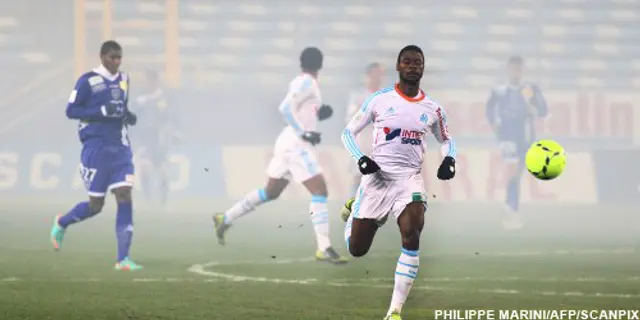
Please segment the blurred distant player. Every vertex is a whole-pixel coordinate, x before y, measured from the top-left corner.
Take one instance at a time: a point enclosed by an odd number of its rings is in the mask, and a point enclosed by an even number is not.
[[[355,90],[350,93],[347,111],[346,114],[346,123],[348,124],[357,112],[364,101],[372,94],[379,90],[381,86],[384,74],[384,71],[382,67],[379,63],[375,62],[367,65],[365,72],[365,87]],[[373,130],[372,132],[372,126],[367,126],[360,132],[356,138],[359,146],[361,146],[363,153],[368,154],[371,152]],[[361,174],[355,165],[350,167],[353,175],[353,187],[354,193],[360,183]]]
[[[316,236],[317,245],[316,260],[341,264],[347,262],[332,248],[329,236],[329,218],[327,204],[327,187],[320,168],[317,162],[314,146],[320,143],[321,135],[316,129],[317,121],[329,118],[333,112],[331,106],[323,105],[317,80],[318,74],[323,65],[323,55],[321,51],[313,46],[303,50],[300,56],[300,62],[302,74],[293,79],[289,86],[289,91],[279,108],[287,124],[277,139],[274,148],[274,155],[267,169],[268,180],[265,187],[248,193],[245,197],[223,213],[216,214],[213,218],[219,243],[224,244],[225,234],[233,221],[252,211],[259,205],[278,198],[289,183],[290,179],[305,186],[311,194],[311,203],[309,209]]]
[[[441,144],[444,157],[436,176],[443,181],[455,177],[455,163],[456,151],[455,144],[449,133],[443,107],[431,99],[419,88],[424,69],[424,55],[419,47],[412,45],[403,48],[398,55],[396,69],[399,75],[399,83],[393,87],[379,90],[367,99],[342,134],[342,141],[357,163],[363,176],[355,198],[350,199],[345,205],[345,210],[349,211],[345,232],[345,239],[350,252],[355,257],[364,256],[369,250],[378,228],[386,222],[388,215],[393,215],[400,229],[402,246],[401,253],[396,266],[394,288],[386,320],[401,320],[400,313],[418,272],[420,235],[424,224],[424,215],[427,203],[421,173],[426,145],[426,135],[432,133]],[[361,151],[354,138],[369,123],[373,123],[374,141],[372,153],[368,156]]]
[[[108,41],[102,44],[100,51],[101,65],[83,75],[78,79],[69,99],[66,111],[67,118],[79,120],[79,137],[82,144],[80,171],[89,195],[89,201],[79,203],[65,215],[56,217],[51,232],[51,239],[56,250],[60,249],[66,231],[69,226],[94,216],[102,210],[107,192],[111,191],[115,196],[117,204],[116,226],[117,256],[116,270],[135,270],[143,268],[129,259],[129,250],[132,240],[133,231],[132,206],[132,190],[134,170],[131,147],[127,131],[128,126],[135,125],[137,118],[128,108],[129,79],[128,75],[119,71],[122,58],[122,47],[114,41]]]
[[[138,152],[143,164],[141,182],[145,196],[150,200],[157,191],[162,205],[166,205],[169,187],[168,170],[169,150],[172,144],[178,136],[178,116],[169,105],[166,95],[161,85],[158,73],[154,71],[147,71],[146,76],[146,83],[144,94],[136,98],[138,115],[141,120],[138,126],[138,130],[142,144]]]
[[[515,230],[523,227],[523,220],[518,212],[520,199],[520,179],[524,166],[526,152],[535,139],[535,120],[546,116],[548,111],[547,104],[538,85],[522,81],[524,61],[520,56],[514,56],[508,59],[507,68],[508,78],[506,83],[495,86],[492,90],[486,106],[486,115],[489,122],[497,136],[506,166],[506,177],[508,178],[505,215],[503,221],[504,229]]]

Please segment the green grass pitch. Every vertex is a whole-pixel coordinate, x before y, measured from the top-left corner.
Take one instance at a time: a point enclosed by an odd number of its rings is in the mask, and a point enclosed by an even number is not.
[[[90,221],[70,228],[62,251],[54,253],[47,241],[52,215],[40,210],[1,211],[0,220],[0,319],[70,319],[74,320],[123,319],[280,319],[382,319],[387,309],[393,283],[392,278],[400,246],[397,228],[391,220],[379,233],[369,256],[355,260],[342,267],[313,261],[314,239],[305,203],[280,203],[267,205],[241,220],[230,230],[227,247],[218,246],[211,229],[210,211],[183,217],[175,207],[170,213],[138,212],[132,257],[147,268],[137,273],[117,272],[112,269],[115,255],[114,216],[111,209]],[[500,229],[498,207],[434,204],[427,214],[427,225],[422,238],[420,274],[404,310],[404,320],[432,319],[434,309],[637,309],[640,304],[640,263],[639,220],[634,210],[616,208],[524,208],[528,218],[527,230],[509,234]],[[333,203],[332,237],[335,247],[344,253],[343,226],[337,216],[338,203]]]

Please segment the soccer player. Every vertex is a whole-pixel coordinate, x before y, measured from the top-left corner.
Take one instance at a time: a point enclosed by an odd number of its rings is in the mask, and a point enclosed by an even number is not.
[[[327,187],[321,170],[317,163],[314,146],[321,142],[321,134],[315,130],[317,121],[329,118],[333,113],[332,108],[322,102],[317,80],[318,74],[323,65],[323,53],[315,47],[308,47],[303,50],[300,56],[300,64],[302,73],[291,81],[288,93],[279,108],[287,124],[276,140],[273,157],[270,162],[266,171],[268,178],[265,187],[249,192],[245,197],[223,213],[216,214],[213,218],[219,243],[225,244],[225,233],[234,221],[252,211],[258,206],[270,201],[277,199],[289,183],[290,179],[305,186],[311,194],[311,202],[309,208],[311,220],[315,231],[317,246],[316,257],[317,261],[326,261],[338,264],[347,263],[332,247],[329,237],[329,218],[327,204]]]
[[[129,250],[132,242],[133,226],[132,190],[134,169],[132,158],[132,152],[127,131],[128,127],[136,124],[137,118],[128,108],[129,75],[119,71],[123,55],[121,46],[116,41],[105,41],[100,48],[101,65],[79,77],[69,98],[66,113],[68,118],[79,121],[79,137],[82,144],[80,173],[88,191],[89,201],[80,202],[65,215],[56,216],[50,235],[55,250],[59,250],[68,227],[97,215],[102,210],[107,192],[111,191],[115,196],[117,204],[116,226],[117,256],[116,270],[137,270],[143,268],[129,259]]]
[[[136,103],[138,107],[138,116],[142,119],[138,127],[140,131],[140,139],[143,144],[139,152],[140,157],[146,160],[142,169],[141,183],[147,199],[151,199],[155,191],[158,191],[162,205],[166,205],[169,187],[168,172],[168,154],[170,146],[178,136],[178,121],[177,115],[170,107],[165,93],[161,85],[158,73],[154,71],[146,71],[145,93],[136,98]]]
[[[421,171],[425,149],[425,137],[431,132],[442,145],[443,159],[437,171],[437,177],[442,180],[449,180],[455,176],[456,154],[455,142],[450,136],[443,107],[426,95],[419,87],[424,70],[424,56],[422,50],[413,44],[403,48],[398,55],[396,67],[400,81],[393,87],[380,90],[369,97],[342,133],[342,141],[353,158],[357,160],[359,169],[363,176],[355,198],[348,200],[344,207],[349,213],[345,229],[345,239],[350,253],[355,257],[364,256],[369,250],[378,228],[384,224],[390,214],[396,219],[401,235],[401,253],[396,266],[394,288],[386,319],[399,320],[401,311],[418,272],[420,235],[423,228],[426,199]],[[354,138],[368,123],[373,123],[374,140],[372,153],[368,157],[359,148]]]
[[[535,139],[535,120],[546,116],[548,111],[547,104],[538,85],[522,80],[523,75],[524,59],[518,55],[508,58],[507,67],[508,78],[506,83],[495,86],[491,91],[486,107],[486,116],[498,139],[502,155],[506,164],[505,168],[507,180],[506,208],[503,219],[503,227],[508,230],[516,230],[522,228],[524,224],[521,216],[518,212],[520,197],[520,178],[522,174],[526,152]]]
[[[381,85],[384,77],[384,71],[380,63],[375,62],[368,65],[365,70],[365,87],[354,90],[350,93],[346,115],[346,123],[348,124],[359,109],[363,102],[372,94],[381,89]],[[368,126],[361,131],[356,138],[358,143],[363,148],[363,153],[370,153],[372,142],[372,126]],[[361,175],[356,166],[350,166],[350,172],[353,176],[353,192],[355,192],[360,183]]]

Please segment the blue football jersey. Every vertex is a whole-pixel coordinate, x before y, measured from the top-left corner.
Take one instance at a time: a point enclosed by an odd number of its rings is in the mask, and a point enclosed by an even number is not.
[[[69,99],[66,111],[67,118],[79,120],[79,140],[84,144],[92,142],[96,142],[129,146],[130,144],[126,126],[123,122],[121,115],[127,110],[129,79],[127,75],[123,73],[111,75],[98,68],[84,74],[78,79]],[[106,104],[115,104],[119,106],[117,116],[106,115]]]
[[[486,105],[486,115],[489,122],[495,130],[499,140],[506,140],[527,143],[535,139],[534,124],[534,119],[540,117],[546,117],[548,110],[547,104],[538,86],[530,83],[524,83],[516,86],[506,84],[495,86],[492,90],[488,101]]]

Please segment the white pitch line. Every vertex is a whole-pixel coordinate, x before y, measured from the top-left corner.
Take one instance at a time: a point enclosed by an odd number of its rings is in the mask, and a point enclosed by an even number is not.
[[[432,282],[513,282],[525,282],[548,283],[586,283],[619,282],[636,282],[640,281],[640,277],[614,278],[587,277],[571,278],[558,278],[554,277],[540,278],[511,276],[512,277],[447,277],[435,278],[427,277],[419,278],[423,281]],[[393,281],[393,278],[379,278],[353,279],[346,279],[332,280],[336,282],[356,282],[360,281],[367,282],[389,282]]]
[[[201,275],[232,281],[266,282],[270,283],[307,285],[312,284],[339,287],[354,287],[381,288],[388,289],[394,286],[390,284],[376,284],[376,282],[391,282],[391,279],[380,278],[351,280],[347,279],[324,281],[313,278],[307,279],[286,279],[236,275],[228,273],[214,271],[210,268],[222,266],[279,264],[288,264],[308,262],[313,261],[313,258],[305,258],[301,259],[289,259],[269,261],[221,262],[210,262],[191,266],[187,271]],[[514,281],[547,282],[602,282],[625,281],[639,281],[640,277],[632,277],[624,279],[613,279],[584,277],[571,279],[561,278],[542,278],[541,281],[519,277],[478,277],[450,278],[423,278],[426,282],[487,281],[505,282]],[[561,296],[572,296],[606,298],[622,298],[633,299],[640,298],[638,294],[567,292],[545,291],[524,291],[499,288],[495,289],[475,289],[475,292],[495,294]],[[618,249],[616,250],[581,250],[577,251],[559,250],[547,252],[537,251],[514,253],[502,252],[481,254],[482,257],[512,257],[533,256],[588,255],[636,254],[635,249]],[[474,292],[473,290],[454,288],[427,286],[418,286],[413,289],[427,291],[445,291]],[[435,254],[422,256],[428,257],[439,256],[462,256],[471,254],[447,254],[441,255]]]

